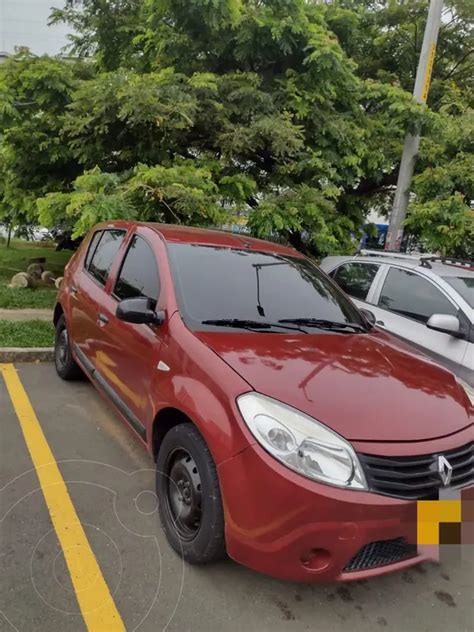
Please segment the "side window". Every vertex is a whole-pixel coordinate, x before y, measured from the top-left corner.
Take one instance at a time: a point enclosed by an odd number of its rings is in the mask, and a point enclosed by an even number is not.
[[[98,231],[94,233],[94,234],[90,242],[84,264],[85,268],[88,270],[90,265],[91,260],[94,254],[101,237],[103,231]]]
[[[379,265],[366,263],[357,263],[353,262],[344,264],[341,266],[331,275],[336,282],[348,295],[365,301],[373,281],[379,269]]]
[[[151,248],[144,239],[135,236],[125,256],[119,276],[116,283],[114,293],[120,300],[145,296],[157,302],[160,289],[156,258]]]
[[[101,284],[105,285],[114,260],[120,246],[125,236],[125,231],[119,230],[105,230],[91,258],[88,268],[91,275],[98,280]]]
[[[389,271],[382,290],[379,301],[379,307],[383,308],[415,320],[426,323],[431,316],[436,313],[457,315],[457,309],[433,284],[416,273],[391,267]]]

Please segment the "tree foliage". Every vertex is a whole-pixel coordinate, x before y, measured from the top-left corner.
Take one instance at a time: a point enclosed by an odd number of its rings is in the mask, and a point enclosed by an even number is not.
[[[248,216],[251,230],[258,235],[282,234],[296,247],[321,255],[351,250],[370,208],[389,209],[406,131],[422,131],[423,139],[407,227],[431,249],[466,253],[472,236],[473,53],[472,4],[466,0],[447,1],[428,107],[416,104],[411,96],[429,0],[337,0],[325,3],[312,0],[136,0],[67,0],[63,10],[54,10],[51,21],[64,21],[75,27],[71,53],[80,58],[74,63],[22,54],[0,67],[0,162],[0,214],[25,212],[47,224],[68,222],[79,235],[100,219],[123,217],[198,224],[217,224],[240,213]]]
[[[72,93],[78,81],[87,77],[87,69],[82,66],[47,58],[34,58],[26,52],[22,53],[0,66],[0,219],[9,224],[19,224],[34,220],[37,213],[36,198],[45,192],[64,189],[81,171],[81,167],[74,158],[69,146],[61,140],[65,110],[70,102]]]

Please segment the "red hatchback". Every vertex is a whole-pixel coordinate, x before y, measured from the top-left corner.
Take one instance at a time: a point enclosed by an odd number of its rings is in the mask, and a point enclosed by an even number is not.
[[[161,521],[171,546],[190,563],[211,562],[227,554],[240,563],[278,577],[305,581],[358,579],[412,565],[426,559],[416,548],[416,500],[437,498],[441,488],[461,489],[473,484],[473,409],[467,393],[450,373],[377,328],[308,258],[283,246],[217,231],[116,221],[95,227],[68,265],[55,310],[57,371],[63,379],[73,379],[84,372],[146,445],[156,460],[156,481]]]

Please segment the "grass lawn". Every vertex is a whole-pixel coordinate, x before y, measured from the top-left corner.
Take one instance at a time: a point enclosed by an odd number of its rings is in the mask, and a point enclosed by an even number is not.
[[[57,292],[56,288],[53,285],[52,289],[47,288],[25,289],[12,289],[0,284],[0,308],[11,309],[40,308],[53,308]]]
[[[0,320],[0,347],[19,347],[23,348],[34,347],[52,347],[54,343],[54,328],[52,323],[45,321],[38,321],[38,320],[18,322]]]
[[[69,251],[56,252],[54,244],[36,243],[17,240],[13,240],[9,249],[5,244],[0,244],[0,308],[14,309],[29,308],[53,308],[57,291],[55,287],[49,288],[41,288],[11,289],[6,287],[14,274],[25,271],[31,258],[46,257],[45,269],[49,270],[61,277],[65,265],[73,253]]]

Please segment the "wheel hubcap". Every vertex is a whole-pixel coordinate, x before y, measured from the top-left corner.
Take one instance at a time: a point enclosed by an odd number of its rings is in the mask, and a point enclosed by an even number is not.
[[[192,540],[200,530],[202,514],[202,502],[201,479],[195,462],[191,455],[184,449],[180,449],[173,452],[168,459],[167,466],[167,503],[169,512],[175,528],[182,540]]]

